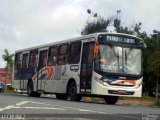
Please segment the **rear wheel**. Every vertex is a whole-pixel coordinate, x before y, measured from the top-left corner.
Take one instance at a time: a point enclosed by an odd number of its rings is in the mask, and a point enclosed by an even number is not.
[[[82,96],[77,93],[77,87],[75,82],[72,82],[69,86],[69,89],[68,93],[69,91],[69,96],[70,100],[75,101],[80,101],[82,97]]]
[[[68,94],[63,94],[57,93],[56,96],[57,99],[66,100],[68,99]]]
[[[112,104],[112,105],[116,103],[117,102],[119,97],[117,96],[105,96],[104,99],[107,104]]]

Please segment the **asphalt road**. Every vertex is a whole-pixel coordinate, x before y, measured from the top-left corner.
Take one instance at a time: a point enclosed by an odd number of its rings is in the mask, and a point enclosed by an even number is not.
[[[156,107],[151,107],[131,106],[112,105],[102,104],[93,103],[81,102],[68,101],[62,100],[58,100],[53,96],[48,96],[46,95],[39,98],[33,97],[28,97],[27,95],[1,94],[0,95],[0,120],[3,119],[3,120],[8,119],[27,119],[25,120],[30,119],[30,120],[37,119],[43,119],[69,120],[67,119],[76,120],[118,120],[152,120],[152,119],[156,120],[160,120],[160,108]]]

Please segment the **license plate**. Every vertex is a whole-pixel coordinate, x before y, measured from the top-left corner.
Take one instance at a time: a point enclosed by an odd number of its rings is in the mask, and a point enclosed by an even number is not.
[[[118,90],[118,94],[126,94],[126,90]]]

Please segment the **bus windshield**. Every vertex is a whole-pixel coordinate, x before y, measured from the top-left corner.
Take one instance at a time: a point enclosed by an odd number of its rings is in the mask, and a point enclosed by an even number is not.
[[[133,75],[141,75],[142,68],[141,63],[142,65],[141,56],[142,58],[142,53],[141,49],[135,48],[124,47],[116,46],[110,46],[105,44],[101,44],[100,46],[99,44],[99,57],[96,58],[95,63],[95,70],[96,70],[108,73],[124,74]]]

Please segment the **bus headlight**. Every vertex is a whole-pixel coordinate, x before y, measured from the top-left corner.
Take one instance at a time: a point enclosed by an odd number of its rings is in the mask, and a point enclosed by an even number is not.
[[[143,83],[138,83],[136,86],[136,88],[139,88],[142,84]]]
[[[103,82],[104,87],[105,86],[107,86],[109,85],[105,82]]]

